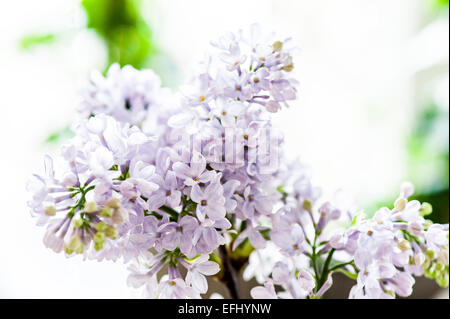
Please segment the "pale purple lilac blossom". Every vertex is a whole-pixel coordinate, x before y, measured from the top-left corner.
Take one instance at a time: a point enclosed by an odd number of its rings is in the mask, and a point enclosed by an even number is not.
[[[131,262],[128,284],[136,288],[144,287],[144,296],[152,298],[199,298],[208,291],[208,276],[221,276],[218,259],[245,255],[249,262],[244,271],[245,280],[255,277],[261,285],[251,290],[253,298],[321,298],[332,285],[332,273],[342,270],[357,281],[350,293],[350,298],[387,298],[411,295],[415,276],[424,275],[448,286],[448,225],[433,224],[424,218],[431,211],[427,205],[408,199],[415,191],[411,183],[404,183],[393,209],[382,208],[370,219],[364,218],[352,202],[344,199],[341,192],[332,201],[323,201],[321,189],[314,184],[310,170],[300,161],[287,162],[283,153],[283,136],[271,124],[271,115],[296,98],[297,82],[290,74],[294,66],[290,39],[280,40],[272,36],[264,37],[257,25],[252,25],[249,32],[227,33],[212,43],[213,54],[208,56],[181,90],[181,97],[162,87],[158,76],[150,70],[139,71],[129,66],[112,65],[104,78],[98,71],[82,93],[79,116],[72,126],[76,136],[61,148],[61,156],[56,158],[45,157],[45,175],[33,175],[27,187],[32,194],[28,204],[39,225],[47,227],[43,244],[58,253],[80,254],[89,259]],[[224,257],[217,254],[224,250],[230,256]],[[320,258],[323,268],[317,265]]]

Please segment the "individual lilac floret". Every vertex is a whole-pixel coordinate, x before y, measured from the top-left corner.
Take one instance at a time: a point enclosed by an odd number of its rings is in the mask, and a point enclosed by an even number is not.
[[[215,182],[216,183],[211,183],[203,190],[201,190],[200,186],[196,185],[193,186],[190,195],[192,200],[197,203],[197,207],[196,211],[198,219],[201,221],[205,220],[206,216],[214,220],[218,220],[224,218],[226,213],[225,206],[225,199],[223,195],[223,187],[219,183]]]
[[[186,282],[189,286],[193,287],[196,291],[202,294],[206,293],[208,289],[208,285],[207,280],[205,276],[210,276],[214,275],[220,271],[220,267],[216,262],[210,261],[208,255],[203,255],[198,258],[191,264],[185,262],[185,266],[188,270],[186,277]]]
[[[194,153],[191,159],[190,165],[181,162],[177,162],[173,164],[173,169],[177,177],[183,180],[185,185],[189,186],[193,186],[202,183],[206,183],[211,181],[216,175],[216,173],[212,171],[206,170],[206,161],[204,157],[199,153]]]
[[[305,243],[305,238],[304,233],[302,229],[298,224],[293,224],[289,229],[277,230],[272,231],[270,236],[272,240],[276,245],[280,247],[282,252],[290,256],[301,254],[305,249],[304,247]]]

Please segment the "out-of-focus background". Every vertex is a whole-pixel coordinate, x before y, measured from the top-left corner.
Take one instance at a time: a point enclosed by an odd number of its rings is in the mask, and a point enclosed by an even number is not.
[[[44,153],[54,154],[61,142],[71,134],[67,129],[79,100],[78,91],[93,69],[106,70],[111,63],[130,64],[137,68],[151,67],[162,77],[164,85],[176,89],[196,66],[209,42],[223,32],[245,28],[258,21],[267,32],[274,31],[282,38],[291,36],[299,49],[295,63],[295,74],[300,82],[299,99],[273,119],[285,132],[287,157],[299,157],[313,168],[315,180],[329,196],[340,187],[352,193],[368,214],[378,207],[391,204],[398,194],[400,182],[407,180],[414,181],[418,198],[433,205],[434,211],[431,217],[435,222],[448,223],[449,217],[449,29],[448,0],[337,0],[273,0],[221,1],[199,0],[17,0],[0,2],[0,106],[1,175],[0,244],[0,298],[119,298],[138,297],[138,293],[126,286],[126,269],[121,263],[84,261],[78,256],[69,260],[46,249],[42,243],[44,229],[36,227],[28,212],[25,184],[30,173],[42,171]],[[448,298],[448,290],[439,289],[433,282],[418,280],[413,297]],[[328,297],[346,297],[348,290],[344,281],[329,293]]]

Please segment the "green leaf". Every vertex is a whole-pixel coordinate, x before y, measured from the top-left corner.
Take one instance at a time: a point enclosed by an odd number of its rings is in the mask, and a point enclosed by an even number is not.
[[[58,36],[54,34],[50,33],[46,34],[36,34],[26,35],[21,38],[19,44],[20,48],[24,50],[29,50],[39,45],[47,45],[55,42],[58,38]]]

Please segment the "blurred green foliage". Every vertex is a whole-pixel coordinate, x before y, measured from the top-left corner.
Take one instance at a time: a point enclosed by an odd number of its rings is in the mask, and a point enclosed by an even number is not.
[[[428,218],[439,223],[449,223],[449,217],[449,118],[448,107],[437,105],[433,102],[425,101],[419,102],[418,108],[420,111],[415,114],[415,118],[410,133],[405,142],[408,153],[408,180],[414,183],[416,187],[416,194],[410,199],[416,199],[422,202],[427,202],[431,204],[433,208],[433,212]],[[433,0],[423,3],[428,11],[423,18],[424,25],[430,24],[438,20],[448,20],[449,10],[449,0]],[[375,211],[384,206],[392,208],[396,196],[385,199],[371,205],[366,213],[371,216]]]
[[[409,174],[413,182],[419,183],[428,189],[433,192],[448,188],[449,184],[449,156],[448,133],[449,126],[448,117],[448,113],[433,103],[429,103],[423,110],[416,115],[417,120],[407,141],[407,146],[409,157]]]
[[[433,208],[433,213],[427,217],[435,222],[442,223],[449,223],[449,137],[448,133],[449,127],[449,114],[434,103],[429,103],[422,111],[416,114],[412,129],[407,139],[406,144],[408,152],[408,180],[412,182],[416,187],[416,194],[410,198],[423,202],[427,202],[431,204]],[[395,196],[374,204],[366,212],[369,216],[382,207],[392,207],[396,198]]]
[[[106,69],[113,63],[117,62],[122,66],[129,64],[138,69],[145,67],[148,60],[154,55],[158,53],[158,49],[152,40],[152,33],[149,26],[143,18],[140,12],[140,1],[132,0],[84,0],[81,2],[87,14],[87,28],[94,30],[104,41],[108,51],[108,59]]]
[[[109,69],[110,65],[117,62],[122,66],[131,65],[137,69],[152,67],[162,78],[163,84],[167,85],[167,80],[172,81],[176,78],[176,69],[169,56],[162,53],[155,43],[150,26],[145,20],[142,14],[142,0],[82,0],[80,3],[86,14],[87,19],[86,28],[94,31],[103,41],[107,50],[107,60],[104,65],[104,74]],[[31,34],[23,36],[19,42],[19,47],[23,50],[30,50],[39,46],[52,44],[75,35],[77,30],[62,30],[55,33]],[[69,127],[65,127],[52,133],[46,140],[47,144],[57,145],[71,136]]]
[[[433,207],[433,213],[430,217],[433,221],[441,223],[449,223],[449,143],[448,132],[449,128],[448,113],[434,103],[430,103],[416,116],[417,120],[407,141],[407,145],[409,160],[408,165],[410,180],[417,185],[421,186],[414,198],[423,202],[429,202]]]
[[[432,7],[437,11],[443,11],[448,10],[449,6],[449,0],[433,0],[432,3]]]
[[[54,34],[49,33],[47,34],[35,34],[23,36],[20,40],[20,46],[23,50],[27,50],[41,44],[50,44],[54,42],[58,39],[58,36]]]
[[[433,20],[440,17],[447,16],[448,18],[449,10],[449,0],[433,0],[431,1],[426,1],[427,9],[429,12],[429,17],[432,21]]]
[[[117,62],[122,66],[129,64],[138,69],[148,66],[152,57],[161,54],[153,40],[151,29],[141,14],[142,1],[138,0],[81,0],[81,6],[83,7],[87,17],[87,23],[86,28],[95,31],[104,42],[107,49],[108,59],[105,64],[105,72],[111,64]],[[57,33],[31,34],[23,36],[19,42],[20,49],[29,50],[41,45],[46,45],[54,43],[73,33],[61,31]]]
[[[66,127],[53,133],[49,135],[45,141],[47,143],[53,144],[56,143],[60,143],[60,142],[68,139],[74,136],[74,134],[71,130],[69,126]]]

